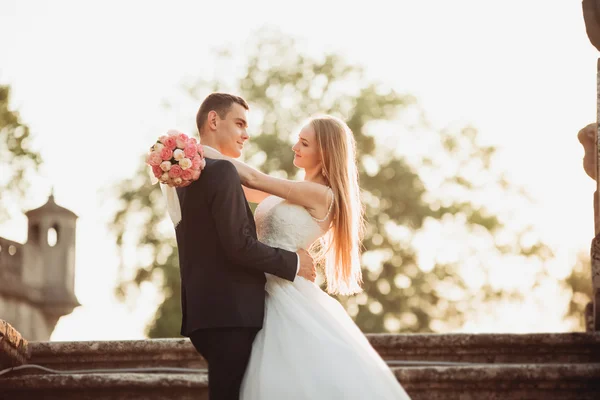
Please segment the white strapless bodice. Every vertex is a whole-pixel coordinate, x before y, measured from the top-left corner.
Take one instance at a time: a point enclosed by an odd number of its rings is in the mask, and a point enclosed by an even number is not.
[[[319,225],[304,207],[290,203],[281,198],[274,196],[270,196],[261,202],[255,211],[255,217],[258,239],[262,243],[294,252],[301,248],[306,249],[324,233]]]

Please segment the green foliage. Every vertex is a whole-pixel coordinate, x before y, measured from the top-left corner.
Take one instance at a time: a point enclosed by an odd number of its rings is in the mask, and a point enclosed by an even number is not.
[[[578,258],[576,263],[573,267],[571,274],[563,281],[562,285],[564,289],[571,292],[571,296],[568,309],[566,313],[566,318],[574,322],[575,330],[580,331],[585,331],[585,316],[584,312],[586,305],[592,301],[592,288],[591,265],[589,255],[585,255],[581,254]]]
[[[11,109],[10,98],[10,86],[0,86],[0,172],[0,204],[17,203],[24,198],[29,186],[27,177],[32,173],[36,172],[41,162],[41,156],[30,148],[30,131],[28,126],[22,122],[18,112]],[[7,207],[0,207],[0,222],[8,217]]]
[[[402,117],[411,113],[423,114],[413,97],[398,93],[381,83],[368,80],[362,69],[331,53],[317,60],[297,51],[292,39],[265,31],[254,36],[245,72],[238,82],[238,92],[250,103],[252,119],[258,119],[260,134],[253,136],[245,151],[245,159],[268,173],[291,178],[299,178],[292,162],[293,154],[290,148],[302,121],[316,113],[332,114],[344,118],[356,136],[360,176],[368,228],[364,242],[365,292],[357,297],[339,298],[364,332],[426,332],[460,327],[466,314],[477,302],[490,301],[518,295],[497,289],[487,280],[474,290],[464,279],[459,260],[447,262],[437,260],[429,270],[420,265],[418,252],[412,242],[428,220],[462,222],[468,239],[459,246],[469,249],[469,238],[483,238],[495,252],[476,255],[477,262],[487,277],[486,258],[507,255],[542,259],[552,256],[547,247],[540,243],[521,246],[518,234],[509,243],[496,244],[495,235],[506,232],[502,219],[484,206],[470,201],[471,195],[492,187],[502,195],[509,194],[504,178],[491,170],[495,148],[479,145],[477,131],[469,127],[458,130],[435,131],[421,118],[409,130],[423,132],[437,147],[409,163],[406,150],[403,155],[397,151],[404,139]],[[165,290],[165,298],[149,331],[151,337],[174,336],[178,334],[180,319],[177,265],[172,234],[162,234],[157,225],[166,213],[158,189],[149,185],[145,172],[140,171],[140,177],[123,183],[119,189],[123,206],[116,216],[113,224],[120,245],[129,225],[127,221],[137,213],[142,233],[134,245],[148,250],[152,263],[142,266],[132,283],[139,284],[147,279],[157,281]],[[219,84],[200,83],[187,90],[198,102]],[[435,177],[435,184],[426,184],[427,177]],[[381,137],[391,138],[386,143]]]

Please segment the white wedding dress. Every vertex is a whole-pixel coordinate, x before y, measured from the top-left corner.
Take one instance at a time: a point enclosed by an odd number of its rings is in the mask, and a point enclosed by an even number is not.
[[[267,273],[265,316],[263,329],[259,331],[254,342],[251,356],[241,388],[241,400],[339,400],[355,399],[400,400],[410,399],[387,365],[376,352],[339,302],[331,297],[315,284],[298,276],[293,283]],[[278,197],[269,196],[256,208],[255,216],[259,241],[268,245],[292,251],[307,247],[325,233],[304,207],[291,204]]]

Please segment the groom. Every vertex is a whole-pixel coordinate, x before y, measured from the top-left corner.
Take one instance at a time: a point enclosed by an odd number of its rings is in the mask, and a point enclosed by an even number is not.
[[[189,337],[197,350],[208,362],[210,400],[237,400],[255,336],[262,327],[264,316],[266,272],[292,282],[297,274],[314,282],[316,273],[313,261],[307,252],[302,250],[297,253],[270,247],[258,242],[253,216],[246,200],[237,171],[229,161],[206,159],[206,165],[199,179],[187,187],[177,189],[183,218],[176,228],[182,289],[181,295],[183,316],[181,335]],[[228,156],[236,158],[240,156],[244,143],[249,137],[246,131],[249,107],[244,99],[229,94],[213,93],[204,100],[197,114],[197,124],[202,144],[211,147]]]

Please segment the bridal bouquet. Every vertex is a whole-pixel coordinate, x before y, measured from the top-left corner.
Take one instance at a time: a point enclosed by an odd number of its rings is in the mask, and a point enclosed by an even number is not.
[[[204,158],[204,154],[201,143],[197,143],[195,138],[190,138],[185,134],[175,130],[169,130],[166,135],[160,136],[156,142],[151,146],[146,159],[146,163],[151,167],[153,176],[160,182],[172,187],[184,187],[189,185],[194,181],[198,179],[206,163]]]

